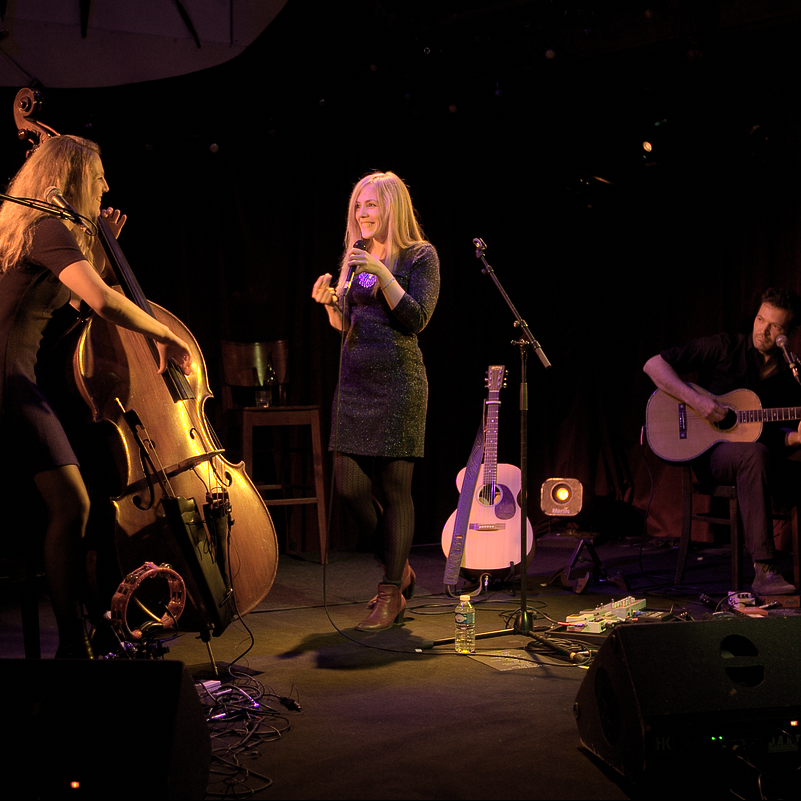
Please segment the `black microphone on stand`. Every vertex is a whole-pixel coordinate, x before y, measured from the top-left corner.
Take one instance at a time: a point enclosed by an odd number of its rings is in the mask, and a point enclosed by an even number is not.
[[[81,226],[89,234],[95,233],[90,230],[82,216],[79,213],[63,196],[60,189],[55,186],[50,186],[45,193],[45,200],[52,205],[57,206],[67,213],[71,221]]]
[[[351,265],[345,287],[343,297],[347,295],[350,290],[355,272],[355,265]],[[367,250],[365,239],[360,239],[353,243],[353,247],[362,250]]]
[[[777,346],[782,350],[784,357],[791,369],[795,379],[801,383],[801,379],[799,379],[799,368],[797,358],[789,349],[787,345],[787,337],[784,335],[779,335],[776,339]]]

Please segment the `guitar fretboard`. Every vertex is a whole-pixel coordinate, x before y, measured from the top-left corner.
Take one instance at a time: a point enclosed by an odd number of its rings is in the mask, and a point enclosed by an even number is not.
[[[751,423],[784,421],[801,419],[801,407],[787,407],[783,408],[741,410],[737,411],[737,421],[743,423]]]
[[[499,407],[498,392],[490,392],[488,400],[486,401],[487,411],[485,433],[484,472],[484,484],[489,484],[494,488],[497,482],[497,455]]]

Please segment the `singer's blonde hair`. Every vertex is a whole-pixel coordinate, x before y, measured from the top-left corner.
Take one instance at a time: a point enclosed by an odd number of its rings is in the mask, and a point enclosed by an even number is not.
[[[44,201],[47,189],[52,186],[59,188],[63,196],[81,215],[93,221],[100,211],[97,199],[92,197],[91,187],[94,156],[101,155],[98,145],[89,140],[69,135],[48,137],[32,152],[9,184],[5,193],[13,197]],[[0,207],[0,272],[19,267],[30,252],[34,225],[48,213],[5,200]],[[91,241],[78,225],[65,221],[65,225],[72,231],[81,250],[91,263]]]
[[[390,271],[394,273],[400,252],[414,244],[427,241],[417,218],[408,188],[402,179],[392,172],[374,172],[365,176],[356,183],[350,196],[345,238],[337,289],[337,293],[341,296],[348,275],[347,254],[354,242],[361,238],[361,232],[356,216],[356,203],[359,196],[366,186],[371,185],[375,187],[380,212],[385,217],[387,226],[387,247],[384,262]]]

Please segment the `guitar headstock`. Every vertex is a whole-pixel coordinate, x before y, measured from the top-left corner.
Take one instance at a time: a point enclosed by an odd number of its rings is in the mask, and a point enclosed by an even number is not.
[[[506,386],[505,375],[505,366],[501,365],[491,365],[488,369],[487,376],[485,380],[488,388],[490,392],[498,392]]]

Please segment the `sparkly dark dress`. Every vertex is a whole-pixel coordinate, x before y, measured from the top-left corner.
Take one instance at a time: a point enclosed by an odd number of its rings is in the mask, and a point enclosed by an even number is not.
[[[41,344],[46,327],[56,313],[70,302],[70,291],[57,277],[64,268],[85,258],[67,228],[57,219],[45,218],[36,225],[31,253],[23,265],[0,275],[0,423],[0,441],[4,455],[14,457],[15,468],[30,476],[42,471],[78,462],[62,425],[37,380],[36,368]]]
[[[390,310],[382,291],[360,284],[358,275],[346,299],[345,313],[350,323],[343,348],[341,380],[333,401],[332,427],[329,450],[357,455],[397,458],[423,457],[428,390],[426,371],[416,336],[427,324],[436,305],[440,288],[439,260],[435,248],[427,242],[412,246],[401,253],[394,276],[406,293],[394,309]]]

